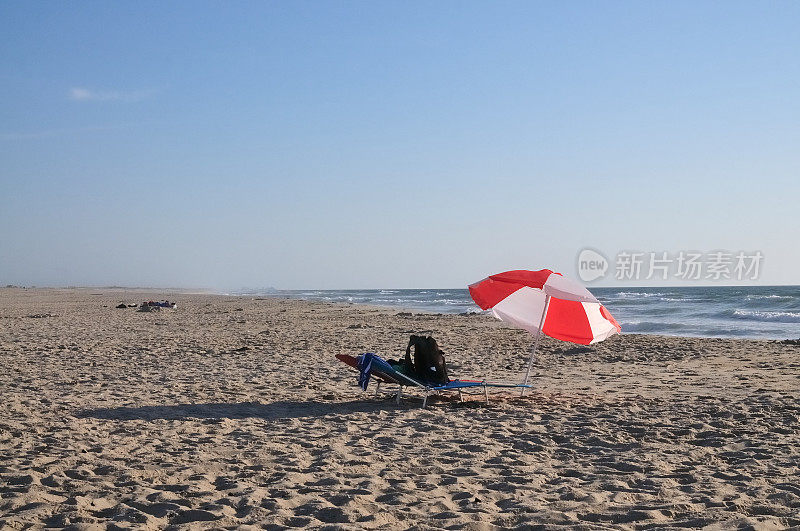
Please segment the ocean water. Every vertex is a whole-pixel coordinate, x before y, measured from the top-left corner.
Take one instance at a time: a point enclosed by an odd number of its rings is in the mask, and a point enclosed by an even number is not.
[[[708,337],[727,337],[769,339],[800,339],[800,286],[771,286],[745,287],[717,286],[708,287],[594,288],[589,290],[603,303],[622,326],[623,333],[634,333]],[[450,314],[480,312],[465,289],[384,289],[380,290],[315,290],[269,291],[268,295],[311,300],[357,303]],[[240,293],[254,295],[260,292]]]

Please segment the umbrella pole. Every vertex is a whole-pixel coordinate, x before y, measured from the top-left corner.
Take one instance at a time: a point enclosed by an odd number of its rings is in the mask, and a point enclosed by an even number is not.
[[[526,373],[523,385],[527,385],[529,380],[532,364],[541,334],[541,332],[547,309],[549,305],[550,296],[546,294],[545,303],[540,320],[539,326],[535,338],[534,344],[532,348]],[[521,396],[523,396],[526,388],[522,386],[521,391]]]

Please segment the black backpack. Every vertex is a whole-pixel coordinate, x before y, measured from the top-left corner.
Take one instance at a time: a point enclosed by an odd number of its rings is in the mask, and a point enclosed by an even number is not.
[[[434,338],[430,336],[423,336],[411,335],[409,343],[406,350],[405,359],[405,363],[406,369],[411,371],[419,379],[426,383],[445,384],[449,382],[447,374],[446,364],[443,351],[439,348]],[[413,345],[414,351],[413,364],[411,357],[410,352]]]

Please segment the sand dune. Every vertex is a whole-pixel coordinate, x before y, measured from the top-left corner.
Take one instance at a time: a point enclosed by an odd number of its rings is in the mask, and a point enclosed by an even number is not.
[[[779,342],[622,335],[590,349],[545,339],[534,369],[535,390],[523,399],[511,392],[496,393],[487,406],[477,394],[460,403],[453,395],[435,399],[423,410],[412,391],[399,407],[388,394],[362,393],[355,384],[355,374],[334,359],[334,354],[372,351],[391,357],[400,356],[411,333],[432,333],[447,353],[451,376],[516,381],[524,370],[531,336],[485,316],[398,315],[395,310],[283,300],[104,290],[2,290],[0,303],[0,527],[148,528],[181,527],[293,527],[490,529],[538,525],[575,528],[746,527],[781,529],[800,524],[800,347]],[[150,313],[114,308],[118,303],[165,297],[179,302],[179,309]]]

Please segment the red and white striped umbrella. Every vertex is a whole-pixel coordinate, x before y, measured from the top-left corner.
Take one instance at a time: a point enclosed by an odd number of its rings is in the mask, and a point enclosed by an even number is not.
[[[603,305],[583,286],[551,270],[543,269],[539,271],[516,270],[497,274],[469,286],[469,291],[474,301],[484,310],[492,309],[493,316],[536,334],[541,332],[553,338],[585,345],[599,342],[621,331],[620,326]]]
[[[496,274],[469,286],[469,292],[476,304],[484,310],[491,310],[495,317],[535,334],[536,338],[524,383],[527,383],[534,354],[541,333],[557,339],[585,345],[596,343],[622,331],[620,326],[603,305],[583,286],[548,269],[536,271],[517,270]]]

